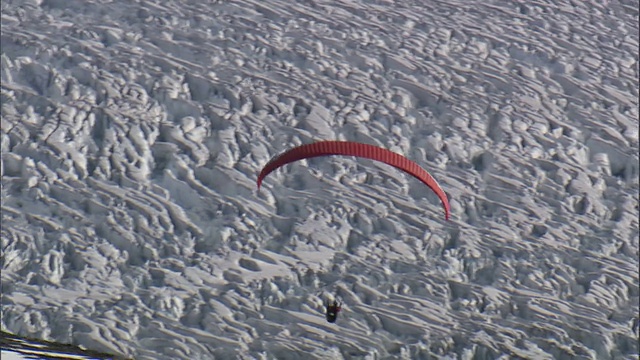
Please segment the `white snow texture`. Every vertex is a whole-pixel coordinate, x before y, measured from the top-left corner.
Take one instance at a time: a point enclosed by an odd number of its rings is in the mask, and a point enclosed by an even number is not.
[[[596,1],[289,0],[3,0],[1,65],[2,330],[141,359],[636,359],[638,352],[639,253],[638,2],[629,0]],[[446,221],[438,198],[416,180],[388,166],[350,157],[324,157],[293,163],[268,176],[260,192],[255,191],[257,174],[271,157],[291,147],[319,140],[352,140],[382,146],[416,161],[435,177],[451,199],[452,221]],[[334,296],[344,301],[344,311],[334,325],[324,319],[324,301]]]

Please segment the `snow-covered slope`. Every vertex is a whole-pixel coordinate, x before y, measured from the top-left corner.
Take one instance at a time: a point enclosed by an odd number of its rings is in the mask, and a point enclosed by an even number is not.
[[[512,358],[631,359],[638,355],[638,168],[638,1],[297,1],[170,1],[2,0],[2,82],[2,328],[7,331],[143,359],[386,359],[495,359],[504,354]],[[453,220],[445,222],[437,198],[418,182],[386,166],[347,157],[315,159],[292,164],[268,177],[259,194],[254,187],[257,174],[270,157],[294,145],[331,139],[352,140],[386,147],[418,162],[434,175],[451,198]],[[323,320],[323,301],[334,294],[344,301],[344,312],[335,325]]]
[[[74,359],[78,360],[85,359],[110,359],[114,360],[125,359],[116,355],[101,353],[81,348],[77,346],[48,341],[20,336],[2,331],[0,334],[0,344],[2,348],[0,356],[3,360],[15,360],[38,359],[43,358],[52,360],[57,359],[63,359],[67,360]]]

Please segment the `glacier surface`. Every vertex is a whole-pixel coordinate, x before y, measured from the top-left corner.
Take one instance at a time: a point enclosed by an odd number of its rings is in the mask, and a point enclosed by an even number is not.
[[[639,252],[638,1],[522,1],[310,0],[181,1],[3,0],[1,66],[2,330],[138,359],[563,359],[636,359],[638,354]],[[289,147],[318,140],[352,140],[385,147],[411,158],[430,171],[451,198],[452,221],[444,221],[438,199],[419,182],[387,166],[348,157],[313,159],[292,164],[269,176],[258,193],[254,182],[263,164]],[[334,296],[344,301],[344,312],[335,324],[325,322],[323,302]]]

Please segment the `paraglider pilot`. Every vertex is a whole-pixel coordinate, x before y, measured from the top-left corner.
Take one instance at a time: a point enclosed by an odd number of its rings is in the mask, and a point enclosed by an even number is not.
[[[333,323],[337,320],[338,313],[341,311],[341,306],[336,299],[331,303],[327,303],[326,308],[326,318],[328,322]]]

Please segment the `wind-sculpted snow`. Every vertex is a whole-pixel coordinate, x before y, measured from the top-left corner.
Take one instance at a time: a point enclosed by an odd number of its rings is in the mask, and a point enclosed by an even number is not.
[[[512,358],[632,359],[638,355],[639,249],[638,4],[627,1],[592,2],[438,1],[225,1],[3,1],[2,5],[2,129],[2,330],[140,359],[392,359],[495,359],[505,354]],[[419,182],[387,166],[348,157],[313,159],[291,164],[269,176],[258,193],[254,184],[260,168],[273,156],[290,147],[318,140],[351,140],[384,147],[414,159],[437,179],[450,198],[452,221],[443,221],[438,199]],[[323,302],[332,295],[342,299],[345,308],[335,325],[325,321]]]

